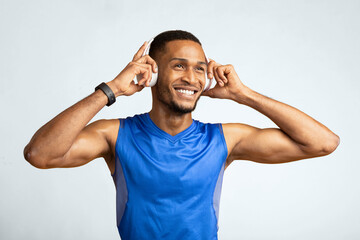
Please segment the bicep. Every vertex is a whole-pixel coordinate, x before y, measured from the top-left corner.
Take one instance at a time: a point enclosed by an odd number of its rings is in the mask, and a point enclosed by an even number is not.
[[[48,168],[55,167],[63,168],[76,167],[81,166],[97,158],[106,157],[110,152],[110,147],[109,142],[107,136],[107,131],[109,120],[99,120],[86,126],[79,134],[76,138],[74,142],[66,154],[60,158],[54,159],[48,163]]]
[[[229,124],[227,131],[229,141],[232,141],[233,147],[229,156],[229,161],[236,160],[249,160],[262,163],[282,163],[311,157],[300,144],[298,144],[294,141],[285,133],[281,129],[275,128],[268,128],[262,129],[243,124]]]

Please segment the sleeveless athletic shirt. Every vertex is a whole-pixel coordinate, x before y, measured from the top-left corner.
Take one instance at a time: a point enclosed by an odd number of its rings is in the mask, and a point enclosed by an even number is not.
[[[227,149],[221,124],[214,124],[204,123],[194,120],[188,128],[173,137],[156,126],[147,113],[123,119],[119,119],[120,125],[115,149],[116,155],[115,171],[113,177],[116,189],[117,227],[122,240],[156,239],[177,240],[210,240],[217,239],[220,195],[224,170],[227,154]]]

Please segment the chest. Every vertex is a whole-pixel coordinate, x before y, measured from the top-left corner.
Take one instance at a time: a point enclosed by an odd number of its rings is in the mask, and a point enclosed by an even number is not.
[[[218,145],[217,141],[213,139],[198,138],[184,139],[174,142],[163,139],[139,136],[129,138],[121,144],[116,148],[116,153],[122,166],[128,187],[144,194],[172,195],[183,194],[190,196],[194,193],[204,191],[216,183],[221,168],[224,162],[224,153]]]

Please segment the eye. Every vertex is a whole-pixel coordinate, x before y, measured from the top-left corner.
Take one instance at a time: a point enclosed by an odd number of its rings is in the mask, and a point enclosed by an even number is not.
[[[202,67],[197,67],[196,69],[202,72],[204,71],[204,68]]]
[[[176,64],[175,67],[178,68],[183,68],[183,65],[181,64]]]

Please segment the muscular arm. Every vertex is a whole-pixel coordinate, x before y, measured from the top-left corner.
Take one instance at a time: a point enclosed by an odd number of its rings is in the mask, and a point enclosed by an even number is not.
[[[47,123],[36,132],[24,150],[24,156],[26,160],[34,166],[40,168],[63,167],[80,166],[93,159],[99,157],[103,157],[108,152],[109,148],[102,130],[105,124],[101,122],[94,123],[85,128],[89,121],[104,107],[107,102],[107,97],[99,90],[67,109],[58,115],[53,119]],[[85,144],[87,149],[83,149]]]
[[[248,94],[239,96],[236,101],[253,108],[270,118],[279,128],[271,128],[261,129],[243,124],[224,124],[224,132],[228,142],[233,148],[228,159],[228,164],[237,159],[241,159],[250,160],[263,163],[281,163],[308,158],[323,156],[329,154],[335,150],[339,143],[339,137],[322,124],[301,111],[284,103],[272,99],[255,92],[247,88]]]
[[[220,85],[204,93],[204,95],[216,98],[221,98],[230,99],[240,104],[246,105],[258,111],[271,119],[279,128],[273,128],[261,129],[244,124],[237,123],[227,124],[223,124],[224,133],[228,148],[229,155],[227,161],[227,166],[234,160],[239,159],[250,160],[263,163],[282,163],[302,159],[316,157],[326,155],[334,151],[337,147],[339,143],[339,137],[322,124],[301,111],[284,103],[272,99],[262,95],[248,88],[241,82],[232,65],[221,65],[214,62],[210,62],[209,66],[210,78],[213,74]]]
[[[24,156],[27,161],[34,166],[40,168],[67,167],[73,167],[82,165],[98,157],[111,158],[112,154],[110,143],[114,143],[113,137],[111,137],[118,125],[117,120],[101,120],[86,126],[93,117],[104,107],[108,100],[106,96],[100,89],[93,93],[79,102],[65,110],[43,126],[36,132],[24,150]],[[134,56],[133,61],[126,66],[115,79],[107,83],[114,93],[116,97],[122,95],[129,96],[143,89],[141,85],[145,83],[149,85],[152,71],[156,71],[156,62],[148,56],[141,57],[146,46],[145,42]],[[143,75],[138,84],[133,83],[134,77],[139,74]]]

